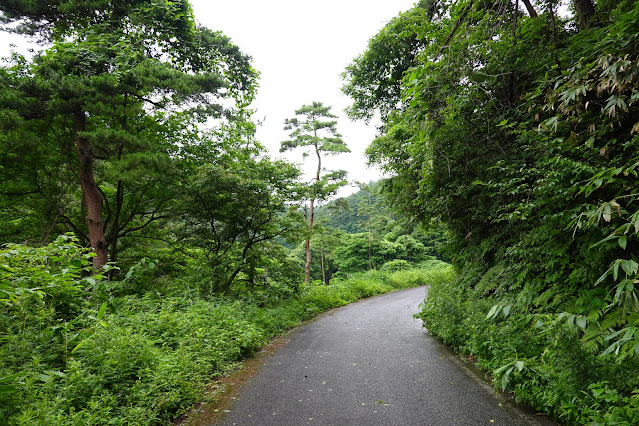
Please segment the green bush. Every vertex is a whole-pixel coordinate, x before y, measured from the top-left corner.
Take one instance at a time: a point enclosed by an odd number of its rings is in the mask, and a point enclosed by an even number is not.
[[[631,425],[639,418],[639,378],[636,373],[639,369],[638,358],[615,359],[615,354],[600,356],[581,336],[580,329],[569,316],[529,314],[520,310],[515,302],[496,304],[460,281],[450,280],[433,281],[420,316],[428,330],[461,353],[474,356],[480,366],[492,372],[496,386],[510,389],[517,399],[530,405],[537,410],[547,412],[565,423],[599,425],[608,424]]]
[[[21,425],[44,424],[70,425],[135,424],[143,425],[166,424],[201,400],[212,377],[225,373],[237,365],[238,360],[254,352],[274,337],[317,313],[367,297],[414,285],[421,285],[436,270],[372,271],[356,274],[328,285],[317,283],[301,287],[297,295],[290,290],[295,287],[274,283],[260,287],[247,287],[243,293],[223,296],[209,291],[200,292],[197,281],[168,282],[165,276],[158,291],[150,291],[154,286],[144,274],[156,271],[155,265],[145,260],[128,271],[120,282],[101,281],[99,276],[82,276],[90,270],[90,257],[71,236],[64,236],[49,246],[38,248],[11,245],[0,251],[0,291],[3,310],[0,316],[0,417],[10,424]]]
[[[392,272],[410,269],[413,267],[411,263],[406,260],[400,259],[394,259],[383,264],[381,268],[382,271],[387,271]]]

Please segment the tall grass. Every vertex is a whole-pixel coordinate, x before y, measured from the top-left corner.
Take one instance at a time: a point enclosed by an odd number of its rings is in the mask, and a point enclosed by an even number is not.
[[[206,388],[212,377],[223,374],[236,366],[238,361],[257,350],[275,336],[320,312],[367,297],[403,288],[425,284],[445,273],[441,266],[392,272],[369,271],[329,284],[313,283],[286,297],[268,297],[245,294],[238,296],[201,296],[187,289],[169,295],[151,292],[110,297],[103,284],[83,277],[81,271],[89,262],[77,247],[65,240],[41,249],[12,246],[0,252],[0,301],[3,305],[0,322],[0,420],[11,425],[79,425],[132,424],[147,425],[166,424],[203,399]]]

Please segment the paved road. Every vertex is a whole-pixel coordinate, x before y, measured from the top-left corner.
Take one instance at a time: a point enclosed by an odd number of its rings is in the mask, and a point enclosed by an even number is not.
[[[514,425],[553,424],[533,414],[522,412],[495,394],[490,386],[475,377],[421,327],[421,321],[412,318],[425,294],[424,287],[404,290],[369,299],[335,310],[292,332],[286,345],[269,357],[255,376],[243,386],[221,425],[289,426],[314,425],[344,426],[351,425],[439,425]]]

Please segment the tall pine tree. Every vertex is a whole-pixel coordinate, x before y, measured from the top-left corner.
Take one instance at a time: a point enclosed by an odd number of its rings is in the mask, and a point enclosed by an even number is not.
[[[311,257],[310,240],[313,228],[315,203],[326,199],[336,192],[338,188],[346,184],[346,172],[341,170],[332,172],[322,175],[322,158],[327,155],[332,155],[341,153],[350,152],[337,130],[336,116],[330,113],[330,106],[325,106],[320,102],[314,102],[310,105],[305,105],[295,111],[296,117],[285,120],[285,130],[292,130],[289,140],[282,141],[280,152],[301,148],[305,150],[304,157],[308,156],[309,152],[316,155],[317,165],[313,181],[308,187],[308,195],[309,205],[307,215],[307,229],[305,241],[306,262],[305,267],[305,282],[309,283],[310,279]]]

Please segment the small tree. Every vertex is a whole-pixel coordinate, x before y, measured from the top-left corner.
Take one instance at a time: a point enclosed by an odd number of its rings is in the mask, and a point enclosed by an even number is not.
[[[335,248],[339,246],[343,240],[344,231],[328,224],[329,217],[333,213],[343,211],[353,213],[348,202],[345,198],[339,198],[333,203],[326,206],[323,215],[318,217],[316,221],[317,231],[317,238],[314,239],[315,245],[319,247],[321,273],[323,284],[329,285],[334,267],[334,261],[333,256]]]
[[[299,169],[284,161],[274,161],[262,156],[261,149],[251,135],[246,136],[233,129],[224,129],[209,135],[211,139],[185,148],[185,161],[191,162],[191,167],[185,167],[180,188],[183,193],[182,202],[174,206],[175,217],[174,232],[177,239],[188,247],[197,247],[211,267],[219,290],[228,291],[233,283],[244,273],[250,284],[254,283],[255,270],[268,256],[264,255],[278,239],[292,240],[300,235],[304,225],[296,210],[288,213],[287,206],[296,205],[301,199],[298,182]]]
[[[322,157],[327,155],[351,152],[336,129],[337,121],[331,119],[338,118],[329,112],[331,107],[324,105],[320,102],[314,102],[310,105],[305,105],[295,111],[296,117],[285,120],[285,130],[293,130],[290,134],[290,140],[282,141],[280,153],[300,147],[305,149],[304,157],[310,155],[309,151],[317,156],[317,166],[315,176],[312,181],[307,187],[307,196],[309,203],[307,218],[307,230],[305,240],[306,263],[305,268],[305,283],[309,283],[311,261],[310,240],[313,226],[315,202],[325,200],[342,186],[346,184],[346,172],[342,170],[329,172],[322,176]]]

